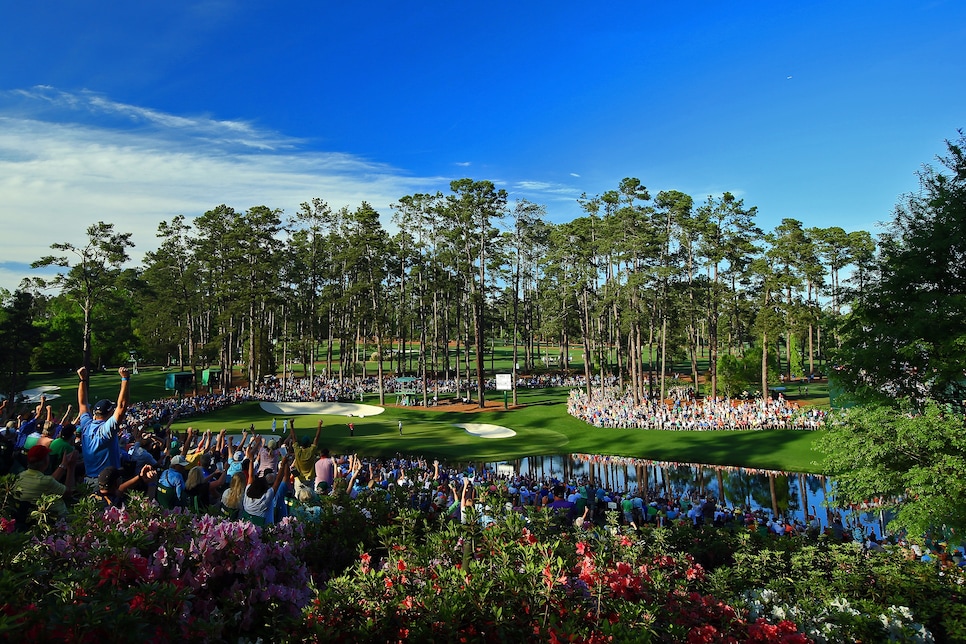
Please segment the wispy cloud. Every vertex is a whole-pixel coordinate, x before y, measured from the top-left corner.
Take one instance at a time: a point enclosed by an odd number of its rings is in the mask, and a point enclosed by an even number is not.
[[[88,225],[101,221],[113,223],[118,231],[133,232],[137,256],[155,247],[157,223],[181,213],[191,218],[223,202],[240,209],[263,204],[294,214],[300,203],[319,196],[334,207],[355,206],[365,200],[385,214],[388,225],[389,205],[403,195],[434,189],[447,181],[439,177],[417,178],[390,166],[347,154],[312,150],[301,141],[240,121],[225,121],[202,116],[173,115],[146,108],[118,103],[91,93],[70,93],[42,87],[0,94],[0,217],[5,229],[4,258],[7,270],[0,269],[0,286],[13,289],[19,281],[8,268],[30,262],[48,253],[51,242],[80,241]]]
[[[540,195],[546,198],[569,199],[575,199],[584,191],[574,186],[557,183],[540,181],[531,181],[526,180],[513,183],[513,190],[532,195]]]
[[[305,142],[260,128],[252,123],[244,121],[214,119],[205,115],[191,116],[174,115],[144,107],[117,102],[94,92],[85,91],[74,93],[61,91],[49,86],[36,86],[27,90],[16,90],[0,93],[0,99],[5,99],[6,112],[54,118],[58,120],[67,119],[95,124],[101,127],[132,128],[163,133],[170,138],[181,136],[185,144],[198,143],[232,146],[268,151],[291,150]]]
[[[470,167],[473,163],[466,161],[462,162],[456,162],[455,165],[459,167]]]

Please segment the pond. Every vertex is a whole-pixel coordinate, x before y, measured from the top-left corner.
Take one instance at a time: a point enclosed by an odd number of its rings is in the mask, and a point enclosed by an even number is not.
[[[730,508],[749,508],[769,516],[781,516],[807,523],[807,515],[817,516],[823,527],[827,527],[835,516],[841,517],[845,526],[867,533],[871,530],[881,536],[889,517],[875,507],[861,507],[846,509],[830,508],[834,486],[827,477],[810,474],[738,467],[666,462],[626,457],[578,454],[527,457],[519,460],[487,463],[487,467],[507,476],[519,475],[539,480],[554,478],[567,482],[584,478],[592,479],[600,487],[613,491],[640,491],[656,497],[674,498],[710,496]]]

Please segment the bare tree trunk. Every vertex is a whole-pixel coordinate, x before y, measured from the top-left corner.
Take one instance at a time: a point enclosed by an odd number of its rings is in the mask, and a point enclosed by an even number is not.
[[[761,395],[763,400],[768,400],[768,369],[767,365],[768,345],[768,336],[767,331],[762,333],[762,350],[761,373]]]
[[[662,311],[661,349],[661,365],[660,388],[660,399],[663,400],[666,398],[666,380],[667,370],[666,366],[667,348],[667,316]]]
[[[581,319],[584,353],[585,357],[584,362],[584,370],[587,388],[587,394],[588,400],[592,398],[591,361],[590,328],[587,294],[586,287],[581,294],[582,303],[583,302]]]

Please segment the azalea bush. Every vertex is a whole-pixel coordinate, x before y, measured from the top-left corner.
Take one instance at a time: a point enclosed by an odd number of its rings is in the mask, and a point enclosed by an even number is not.
[[[869,552],[856,543],[833,543],[824,539],[818,544],[810,544],[800,539],[773,538],[757,545],[737,548],[734,552],[735,564],[717,570],[708,577],[712,587],[736,597],[736,604],[747,608],[751,614],[794,620],[817,642],[888,641],[915,642],[966,641],[963,587],[965,580],[962,569],[942,569],[938,563],[928,563],[910,559],[899,549]]]
[[[123,509],[113,507],[102,511],[92,502],[79,503],[69,524],[62,522],[48,535],[25,538],[15,533],[0,534],[0,551],[4,557],[4,569],[0,576],[0,633],[16,633],[27,641],[168,641],[185,639],[219,641],[241,634],[272,639],[280,626],[298,622],[311,596],[308,571],[302,559],[303,540],[300,523],[292,518],[262,529],[243,521],[230,522],[211,516],[162,510],[142,497],[134,496]]]
[[[55,519],[49,509],[54,497],[41,499],[26,532],[16,532],[7,495],[9,480],[0,479],[0,638],[27,641],[315,641],[788,642],[966,642],[962,570],[904,559],[899,552],[867,552],[857,545],[763,535],[745,529],[679,526],[630,530],[611,516],[608,524],[576,528],[562,515],[534,508],[522,512],[507,508],[499,490],[484,491],[473,520],[465,525],[419,507],[405,489],[370,491],[353,500],[342,490],[299,508],[276,526],[258,528],[247,522],[166,510],[136,495],[123,508],[103,511],[88,499],[73,506],[69,521]]]
[[[360,548],[371,549],[379,545],[377,526],[386,525],[392,522],[399,508],[404,506],[404,498],[398,491],[366,490],[353,500],[339,485],[335,494],[323,496],[298,507],[295,515],[302,525],[302,534],[305,545],[302,552],[306,563],[316,583],[323,584],[330,578],[339,574],[354,562]]]
[[[420,539],[403,537],[400,525],[385,528],[383,549],[378,553],[361,552],[357,564],[322,590],[307,612],[303,641],[537,641],[600,642],[610,641],[697,642],[808,642],[808,638],[789,620],[752,619],[725,601],[706,592],[704,569],[687,554],[665,552],[638,538],[620,534],[613,526],[561,534],[552,530],[546,514],[528,520],[526,516],[493,508],[497,521],[485,529],[478,524],[443,524]]]

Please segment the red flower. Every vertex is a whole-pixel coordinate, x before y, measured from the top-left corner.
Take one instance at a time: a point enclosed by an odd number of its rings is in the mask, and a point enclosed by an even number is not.
[[[715,636],[719,634],[717,630],[714,626],[707,624],[695,627],[690,630],[687,640],[689,644],[700,644],[714,642],[715,640]]]
[[[399,559],[397,563],[397,569],[401,572],[406,570],[406,566],[405,562],[401,559]]]

